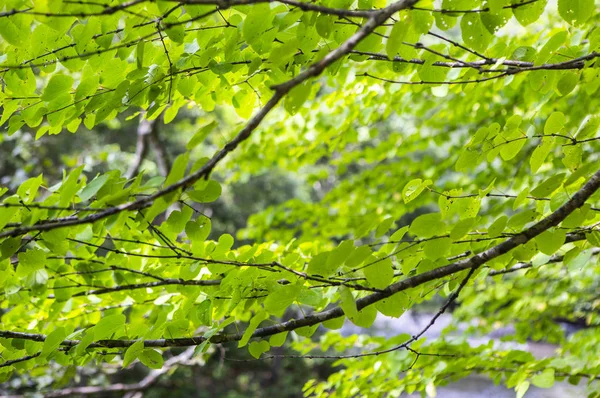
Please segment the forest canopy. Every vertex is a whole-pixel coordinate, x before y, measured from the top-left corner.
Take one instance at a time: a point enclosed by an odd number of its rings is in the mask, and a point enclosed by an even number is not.
[[[0,339],[1,392],[58,396],[144,390],[178,366],[207,365],[213,356],[251,362],[331,360],[328,374],[294,386],[293,396],[395,396],[416,392],[435,397],[437,388],[478,373],[524,396],[530,387],[548,388],[561,381],[586,386],[589,396],[600,397],[600,356],[600,264],[600,160],[600,5],[593,0],[100,0],[0,0],[0,127]],[[424,307],[434,309],[419,333],[382,337],[369,332],[376,319],[395,318]],[[140,364],[149,369],[138,383],[82,382],[82,371],[123,372]],[[527,340],[555,344],[554,354],[541,358],[520,348]],[[134,141],[135,152],[127,156],[114,146],[100,151],[95,140]],[[431,338],[427,331],[450,311],[453,320],[441,335]],[[513,328],[501,341],[476,339],[503,327]],[[357,327],[351,335],[338,331],[348,323]],[[41,159],[39,142],[49,148]],[[252,189],[235,188],[250,181]]]

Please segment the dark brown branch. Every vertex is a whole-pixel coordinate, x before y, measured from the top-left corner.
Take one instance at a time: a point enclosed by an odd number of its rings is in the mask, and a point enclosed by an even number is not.
[[[326,68],[352,51],[356,45],[370,34],[396,12],[414,5],[417,0],[401,0],[385,8],[372,14],[368,21],[354,34],[337,48],[296,76],[288,81],[273,88],[275,92],[271,98],[249,121],[233,140],[228,143],[219,151],[203,166],[198,170],[179,181],[153,194],[138,200],[109,208],[99,213],[78,219],[69,220],[61,222],[49,222],[44,224],[11,229],[0,233],[0,238],[20,236],[33,231],[45,231],[77,225],[92,223],[97,221],[125,211],[137,210],[152,203],[157,199],[171,193],[186,189],[200,179],[208,177],[219,162],[249,137],[267,115],[290,90],[308,80],[321,74]]]
[[[469,258],[396,282],[380,292],[374,293],[356,300],[357,309],[360,310],[395,294],[421,285],[431,281],[439,279],[467,270],[476,270],[487,262],[504,254],[526,243],[548,229],[556,226],[574,211],[583,205],[600,187],[600,169],[563,205],[547,217],[525,230],[515,235],[503,242]],[[266,337],[288,331],[292,331],[307,326],[312,326],[326,321],[344,316],[343,309],[339,306],[331,309],[309,315],[301,319],[296,319],[265,327],[256,329],[252,336],[254,338]],[[143,341],[146,347],[162,347],[198,345],[207,340],[207,337],[200,336],[189,338],[147,340]],[[44,341],[47,336],[40,334],[6,331],[0,331],[0,337]],[[134,344],[137,340],[103,340],[91,344],[89,348],[110,347],[127,347]],[[216,335],[208,339],[212,343],[221,343],[242,340],[243,332],[239,333]],[[73,346],[79,344],[78,340],[64,340],[62,346]]]

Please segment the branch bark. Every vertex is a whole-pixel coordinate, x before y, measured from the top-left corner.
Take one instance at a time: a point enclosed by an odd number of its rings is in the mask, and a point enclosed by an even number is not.
[[[125,211],[137,210],[146,207],[157,199],[175,191],[186,189],[202,178],[208,178],[218,163],[250,136],[271,110],[275,108],[279,101],[295,87],[314,77],[318,76],[329,66],[349,53],[364,39],[396,12],[411,7],[419,0],[401,0],[387,7],[373,13],[364,25],[354,34],[337,48],[329,53],[319,61],[313,64],[307,69],[285,83],[273,87],[274,93],[270,99],[249,121],[236,136],[212,157],[203,167],[173,184],[153,194],[137,200],[112,207],[98,213],[77,219],[70,219],[59,222],[49,222],[44,224],[21,227],[8,230],[0,233],[0,238],[20,236],[35,231],[47,231],[72,226],[92,223]]]
[[[360,310],[395,294],[450,275],[466,270],[475,270],[487,262],[504,254],[529,241],[550,228],[556,226],[574,211],[583,205],[600,187],[600,169],[589,179],[587,183],[564,204],[550,215],[529,228],[499,244],[467,259],[456,262],[394,283],[383,290],[356,300],[357,309]],[[298,329],[302,327],[315,325],[325,321],[345,316],[342,308],[338,306],[321,312],[314,313],[301,319],[288,321],[258,329],[252,334],[252,338],[260,338]],[[204,336],[188,338],[145,340],[143,345],[151,347],[196,346],[208,340],[212,343],[222,343],[242,340],[243,332],[238,333],[217,335],[208,338]],[[90,348],[106,348],[127,347],[133,344],[138,340],[104,340],[91,343]],[[37,334],[7,331],[0,331],[0,337],[44,341],[47,337],[42,334]],[[64,340],[61,346],[74,346],[79,344],[79,340]],[[9,366],[5,362],[0,367]]]

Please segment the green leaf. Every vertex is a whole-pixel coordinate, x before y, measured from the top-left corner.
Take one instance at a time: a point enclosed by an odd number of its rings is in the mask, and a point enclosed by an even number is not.
[[[196,309],[196,313],[197,317],[202,325],[208,326],[212,325],[212,316],[213,308],[211,300],[204,300],[198,305]]]
[[[423,190],[428,186],[432,184],[431,180],[424,181],[420,179],[415,179],[408,182],[403,189],[402,194],[403,199],[405,203],[407,203],[413,200],[418,197]]]
[[[453,228],[450,233],[450,238],[453,240],[458,240],[462,238],[470,232],[476,222],[476,218],[465,218],[467,219],[460,220]]]
[[[138,358],[144,349],[144,344],[143,340],[138,340],[128,348],[125,352],[122,367],[125,368],[131,364],[135,360]]]
[[[336,330],[340,329],[343,326],[345,318],[343,317],[339,317],[323,322],[323,326],[329,329]]]
[[[547,197],[555,191],[562,185],[566,175],[565,173],[559,173],[547,179],[534,188],[531,192],[532,196],[540,198]]]
[[[394,317],[396,318],[401,316],[406,310],[409,306],[408,296],[402,292],[401,293],[397,293],[383,300],[378,302],[375,306],[378,311],[387,316]]]
[[[516,398],[523,398],[523,397],[528,390],[530,386],[530,382],[528,381],[523,381],[519,383],[515,389],[516,393]]]
[[[552,368],[548,368],[542,372],[533,376],[531,379],[531,383],[535,386],[541,388],[549,388],[554,385],[555,377],[555,370]]]
[[[251,355],[256,359],[260,358],[262,354],[270,350],[270,345],[268,344],[270,343],[265,340],[261,340],[259,341],[255,341],[251,342],[248,346],[248,350]]]
[[[576,87],[579,80],[579,75],[575,73],[570,72],[566,72],[562,76],[557,83],[557,90],[560,95],[564,96],[569,94]]]
[[[404,22],[397,21],[393,26],[389,34],[386,44],[386,53],[388,58],[392,59],[398,55],[408,28]]]
[[[377,260],[373,259],[373,264],[368,266],[363,269],[363,271],[368,282],[374,287],[379,289],[383,289],[389,285],[392,281],[394,274],[391,258],[386,258]]]
[[[208,203],[213,202],[219,198],[222,192],[221,185],[217,182],[213,180],[202,180],[194,185],[195,190],[186,192],[190,198],[196,202],[201,203]]]
[[[279,333],[271,336],[269,339],[269,345],[272,347],[282,347],[285,342],[288,334],[287,330],[286,332]]]
[[[441,238],[439,239],[434,239],[426,242],[423,246],[423,250],[426,257],[432,260],[436,260],[445,256],[449,253],[452,245],[452,238]]]
[[[559,133],[563,128],[566,121],[565,115],[561,112],[553,112],[550,116],[546,121],[544,128],[544,134],[549,135]]]
[[[481,20],[486,29],[493,35],[494,34],[509,21],[512,15],[511,10],[502,8],[504,0],[489,0],[485,2],[481,5],[485,8],[489,7],[491,11],[480,13]]]
[[[567,256],[565,254],[565,263],[570,271],[579,271],[588,266],[592,255],[592,250],[583,250],[577,255],[573,259],[566,260]]]
[[[580,25],[586,22],[594,13],[595,7],[594,0],[558,0],[558,11],[562,18],[570,24],[573,25]]]
[[[59,74],[56,74],[50,79],[45,88],[41,97],[45,101],[50,101],[60,96],[65,93],[69,92],[73,84],[74,80],[71,76]]]
[[[148,348],[141,351],[138,355],[139,360],[146,366],[152,369],[159,369],[163,368],[164,360],[161,353],[154,349]]]
[[[513,0],[513,5],[518,1],[519,6],[512,9],[514,15],[517,20],[522,26],[526,26],[534,22],[536,22],[543,13],[547,3],[547,0],[538,0],[522,6],[520,0]]]
[[[410,227],[409,232],[421,238],[428,238],[445,233],[446,226],[443,221],[440,213],[428,213],[430,214],[425,214],[418,217],[412,222]]]
[[[79,198],[84,202],[89,200],[97,194],[100,189],[104,186],[111,176],[107,174],[97,176],[81,190],[78,194]]]
[[[241,339],[238,343],[238,348],[245,346],[248,342],[252,336],[252,335],[260,323],[268,318],[268,313],[261,311],[254,315],[250,321]]]
[[[269,5],[263,4],[258,4],[257,6],[253,6],[243,22],[242,33],[246,41],[252,45],[256,45],[265,31],[268,29],[273,17]]]
[[[189,159],[189,153],[185,153],[178,156],[173,163],[171,170],[168,175],[164,183],[164,186],[167,187],[172,185],[182,179],[185,174]]]
[[[340,296],[340,301],[341,299],[340,305],[343,310],[346,317],[351,318],[356,318],[358,312],[354,298],[350,289],[344,286],[341,286],[338,291]]]
[[[538,248],[541,252],[547,255],[552,255],[562,247],[565,242],[566,236],[566,231],[561,229],[557,229],[553,231],[548,230],[544,232],[535,238]]]
[[[64,327],[58,327],[47,335],[42,348],[41,353],[39,357],[46,358],[60,347],[61,343],[65,340],[67,336],[67,332],[66,332]]]
[[[106,339],[111,337],[121,330],[124,330],[125,323],[126,317],[122,314],[115,314],[104,317],[93,327],[95,339],[99,340]]]
[[[279,316],[294,302],[302,286],[294,285],[287,285],[285,286],[281,286],[276,290],[268,295],[264,302],[264,308],[270,313]]]
[[[547,62],[554,54],[566,40],[568,36],[567,32],[563,30],[558,32],[551,37],[542,48],[538,53],[536,60],[536,64],[543,64]]]
[[[487,48],[493,37],[486,27],[483,23],[478,13],[466,13],[461,20],[461,28],[463,40],[466,46],[480,52],[484,52]]]
[[[60,199],[59,206],[65,206],[72,202],[76,193],[79,189],[78,182],[80,176],[83,170],[84,166],[83,165],[73,170],[66,178],[63,175],[63,181],[60,187]]]
[[[536,173],[544,162],[546,158],[552,149],[553,145],[555,141],[553,138],[549,138],[544,137],[542,140],[541,145],[537,146],[534,150],[531,156],[530,161],[530,165],[532,173]]]
[[[377,228],[375,233],[375,237],[378,238],[384,235],[392,226],[394,222],[394,218],[390,217],[388,217],[382,221]]]
[[[190,139],[186,145],[186,150],[191,150],[196,147],[200,144],[204,142],[207,136],[217,127],[218,123],[216,121],[212,121],[204,126],[198,129],[195,135]]]
[[[352,316],[349,316],[350,321],[356,325],[360,327],[367,328],[371,327],[376,318],[377,314],[377,309],[373,306],[369,306],[362,309]]]

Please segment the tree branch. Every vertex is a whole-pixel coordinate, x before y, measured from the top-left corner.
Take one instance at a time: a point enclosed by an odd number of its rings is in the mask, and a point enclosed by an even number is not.
[[[309,79],[320,75],[326,68],[352,51],[356,45],[370,34],[396,12],[414,5],[418,0],[401,0],[387,7],[372,14],[366,23],[354,34],[337,48],[329,53],[319,61],[313,64],[307,69],[285,83],[273,87],[274,93],[270,100],[255,114],[233,140],[228,143],[219,151],[203,166],[198,170],[175,183],[153,194],[138,200],[109,208],[101,212],[78,219],[71,219],[60,222],[48,222],[42,225],[37,225],[15,228],[0,233],[0,238],[20,236],[33,231],[45,231],[72,226],[92,223],[125,211],[137,210],[147,206],[157,199],[175,191],[184,190],[202,178],[207,178],[220,161],[247,139],[267,115],[289,91]]]
[[[475,270],[487,262],[504,254],[526,243],[543,232],[552,227],[556,226],[574,211],[580,207],[600,188],[600,169],[563,205],[547,217],[525,230],[497,245],[467,259],[456,262],[394,283],[383,290],[356,300],[357,309],[360,310],[402,291],[466,270]],[[338,306],[331,309],[309,315],[301,319],[292,320],[257,329],[252,333],[252,338],[260,338],[298,329],[302,327],[315,325],[326,321],[344,316],[342,308]],[[242,340],[243,332],[239,333],[216,335],[209,338],[202,336],[187,338],[144,340],[144,347],[155,347],[190,346],[200,344],[208,340],[212,343],[222,343]],[[138,340],[103,340],[90,344],[89,348],[106,348],[127,347],[133,344]],[[44,341],[47,337],[42,334],[37,334],[7,331],[0,331],[0,337]],[[79,344],[79,340],[66,340],[61,343],[62,346],[74,346]],[[0,363],[0,367],[7,366]]]

